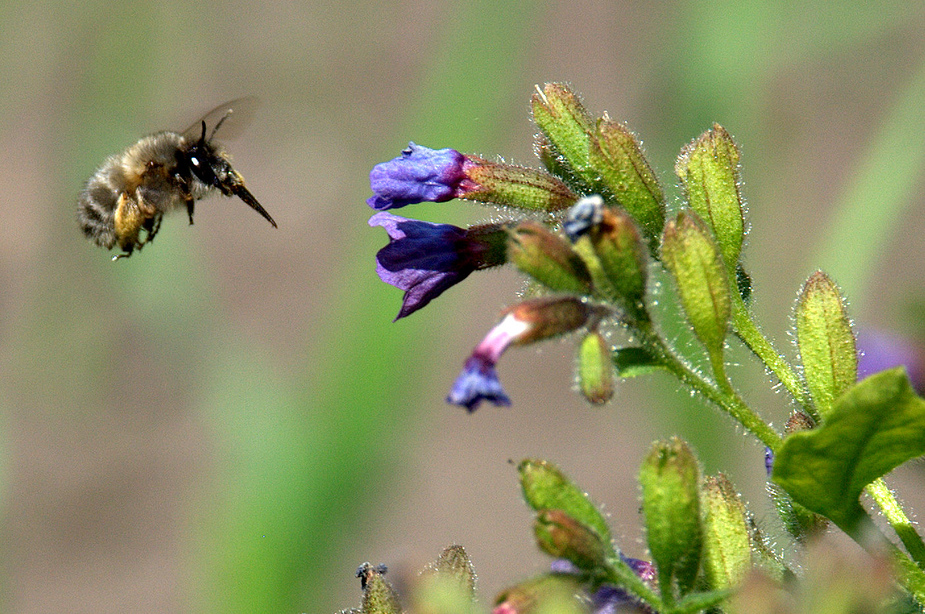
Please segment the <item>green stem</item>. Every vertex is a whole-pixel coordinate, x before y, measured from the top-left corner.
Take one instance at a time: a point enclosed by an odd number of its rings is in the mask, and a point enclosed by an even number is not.
[[[810,403],[801,380],[790,366],[761,332],[752,317],[740,294],[736,290],[732,294],[733,303],[732,307],[734,328],[737,334],[755,355],[759,357],[789,391],[795,400],[812,415],[814,419],[818,419]]]
[[[868,493],[878,505],[889,523],[905,547],[911,558],[919,568],[925,569],[925,543],[914,527],[912,523],[893,494],[881,478],[868,485],[866,489]]]
[[[651,326],[640,329],[643,341],[650,351],[658,357],[664,366],[686,385],[724,410],[774,452],[778,451],[782,443],[782,438],[748,406],[734,390],[724,375],[724,369],[719,369],[722,384],[716,385],[706,379],[675,354],[651,328]]]
[[[662,611],[665,605],[662,598],[652,589],[631,569],[627,563],[618,558],[610,559],[605,567],[607,571],[606,581],[622,588],[647,605],[654,611]]]

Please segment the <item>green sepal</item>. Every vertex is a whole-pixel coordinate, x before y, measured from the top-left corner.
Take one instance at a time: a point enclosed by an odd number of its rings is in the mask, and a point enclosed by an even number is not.
[[[822,272],[815,272],[804,284],[797,302],[795,316],[797,341],[803,367],[804,376],[815,408],[823,422],[831,412],[834,401],[857,380],[857,352],[855,340],[842,297],[835,283]]]
[[[462,545],[451,545],[444,549],[436,561],[427,566],[422,572],[422,576],[435,576],[441,578],[445,584],[454,584],[472,601],[476,596],[475,591],[476,577],[471,560]]]
[[[401,614],[402,611],[399,598],[393,587],[385,580],[383,572],[365,563],[358,572],[358,576],[363,571],[364,590],[361,610],[362,614]]]
[[[554,233],[538,222],[526,221],[511,229],[507,249],[507,256],[519,269],[552,291],[586,295],[591,293],[591,277],[584,263],[568,241]]]
[[[543,460],[525,459],[518,466],[523,493],[526,501],[536,511],[553,509],[560,510],[597,533],[603,543],[608,549],[608,555],[614,554],[609,527],[603,515],[587,495],[554,465]]]
[[[797,503],[828,518],[849,534],[854,533],[865,514],[859,502],[860,493],[869,484],[906,461],[925,454],[925,400],[916,395],[903,368],[899,367],[872,375],[848,389],[836,401],[830,414],[822,425],[812,430],[793,433],[786,438],[774,461],[773,478]]]
[[[722,257],[711,233],[693,211],[682,211],[676,218],[667,224],[663,235],[661,251],[663,262],[674,278],[684,311],[696,335],[707,349],[715,368],[717,363],[721,361],[731,313],[730,285]]]
[[[656,442],[642,464],[639,479],[642,489],[642,508],[645,518],[648,546],[658,570],[660,588],[663,599],[671,599],[675,594],[684,595],[693,588],[699,569],[702,551],[702,534],[699,491],[700,473],[697,461],[690,447],[682,440],[674,438],[666,442]]]
[[[471,182],[471,186],[463,192],[461,197],[468,200],[533,211],[559,211],[569,208],[578,200],[578,196],[561,180],[544,171],[527,167],[496,162],[473,156],[468,156],[465,171],[467,181]]]
[[[613,362],[616,368],[618,377],[628,378],[646,375],[663,370],[666,368],[662,361],[644,348],[640,347],[627,347],[614,350],[612,357]]]
[[[676,164],[675,171],[681,181],[688,204],[706,223],[713,231],[730,274],[734,273],[741,252],[744,235],[743,203],[739,191],[739,152],[729,133],[717,123],[712,128],[683,148]]]
[[[665,224],[665,196],[655,174],[645,158],[640,143],[624,125],[612,120],[605,114],[597,123],[597,139],[592,141],[590,151],[590,164],[598,172],[602,183],[639,226],[647,239],[652,254],[657,255],[658,242]]]
[[[589,161],[591,144],[594,131],[593,121],[577,95],[563,83],[547,83],[540,91],[539,86],[532,98],[533,119],[537,126],[547,138],[550,147],[576,175],[591,185],[595,183],[595,172],[591,170]]]
[[[599,332],[595,331],[589,333],[583,338],[579,347],[578,360],[578,383],[583,396],[592,404],[603,404],[610,400],[614,393],[614,367],[611,357],[611,347]]]
[[[562,510],[554,509],[545,509],[538,512],[534,521],[534,532],[540,549],[553,557],[567,559],[580,569],[593,570],[600,568],[604,563],[608,548],[596,531],[578,521]]]
[[[711,589],[729,589],[737,587],[751,569],[751,545],[748,522],[745,507],[728,478],[722,474],[705,478],[701,493],[701,502],[703,517],[703,567],[706,580]]]

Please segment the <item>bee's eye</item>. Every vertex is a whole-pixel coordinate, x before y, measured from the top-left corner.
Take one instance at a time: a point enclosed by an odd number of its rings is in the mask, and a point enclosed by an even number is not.
[[[200,163],[197,157],[193,156],[190,159],[191,164],[196,167],[200,167]]]

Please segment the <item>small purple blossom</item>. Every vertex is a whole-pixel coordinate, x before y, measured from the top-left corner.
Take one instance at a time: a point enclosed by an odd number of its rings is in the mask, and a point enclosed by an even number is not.
[[[776,457],[770,447],[765,447],[765,463],[766,473],[769,478],[772,474],[773,470],[774,457]]]
[[[510,313],[498,324],[492,328],[486,336],[473,351],[472,355],[467,360],[462,371],[456,380],[447,398],[448,403],[464,406],[469,412],[473,412],[484,399],[498,406],[511,404],[510,400],[504,392],[496,373],[495,366],[503,353],[511,344],[531,328],[531,324],[517,318],[515,313]]]
[[[925,392],[925,362],[922,348],[907,338],[894,333],[868,328],[862,328],[857,332],[858,362],[858,380],[878,372],[901,365],[906,367],[907,372],[914,388],[920,393]]]
[[[466,241],[467,230],[452,225],[410,220],[381,211],[370,218],[369,225],[385,227],[391,241],[377,253],[377,272],[381,280],[405,291],[402,307],[395,319],[405,317],[422,308],[450,287],[462,281],[477,267],[477,262],[470,255],[472,246]]]
[[[419,146],[411,142],[401,155],[389,161],[376,165],[370,173],[370,185],[374,195],[367,200],[370,207],[379,211],[403,207],[407,205],[423,202],[443,202],[458,197],[458,189],[465,179],[464,166],[466,158],[462,153],[449,148],[437,150]]]

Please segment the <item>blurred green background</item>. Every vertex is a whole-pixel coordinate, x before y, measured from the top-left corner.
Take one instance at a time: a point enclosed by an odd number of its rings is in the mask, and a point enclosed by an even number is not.
[[[447,543],[463,543],[474,560],[485,602],[504,586],[548,565],[534,547],[511,460],[537,455],[557,462],[604,505],[626,554],[642,557],[635,471],[651,439],[678,434],[693,441],[708,471],[727,470],[762,524],[774,524],[764,492],[762,449],[666,379],[626,382],[605,408],[590,408],[573,393],[573,344],[567,341],[509,352],[499,369],[514,408],[485,407],[472,416],[442,401],[468,351],[523,286],[513,271],[475,275],[418,314],[393,325],[401,293],[377,281],[373,257],[386,235],[367,226],[368,170],[412,141],[534,165],[528,103],[535,83],[569,81],[596,116],[605,110],[640,134],[663,182],[671,187],[677,149],[715,122],[723,124],[741,144],[751,226],[746,256],[764,329],[790,357],[790,309],[803,279],[821,265],[845,288],[859,324],[903,329],[905,304],[920,291],[925,245],[922,174],[925,133],[925,4],[902,2],[769,2],[471,1],[202,3],[92,2],[17,2],[0,4],[0,327],[0,497],[3,513],[0,607],[7,612],[331,612],[360,602],[354,570],[362,561],[414,568],[433,558]],[[257,119],[228,149],[255,195],[280,224],[276,231],[239,201],[214,197],[200,204],[192,228],[180,214],[167,219],[153,246],[117,264],[81,237],[74,221],[75,195],[102,160],[156,129],[183,129],[211,107],[246,94],[262,99]],[[764,374],[739,350],[734,375],[746,397],[779,425],[787,416],[787,398],[767,391]],[[463,224],[487,220],[493,212],[471,204],[449,203],[408,208],[408,216]],[[907,501],[923,490],[905,476]]]

